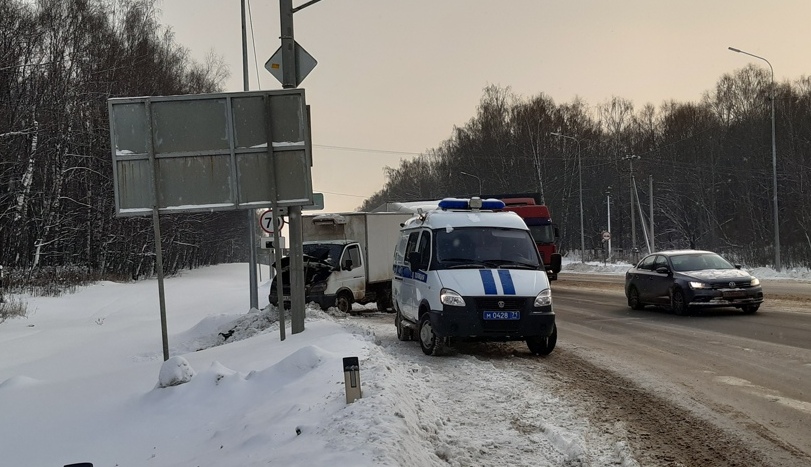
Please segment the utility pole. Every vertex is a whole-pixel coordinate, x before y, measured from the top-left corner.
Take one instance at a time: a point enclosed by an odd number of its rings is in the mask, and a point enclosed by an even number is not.
[[[300,206],[288,206],[290,246],[289,256],[290,260],[291,314],[291,332],[295,334],[304,331],[305,303],[305,292],[302,238],[302,219]],[[282,83],[283,88],[295,88],[297,84],[297,68],[295,48],[293,14],[292,0],[279,0],[283,78]],[[280,304],[280,317],[284,312],[283,304]]]
[[[650,252],[652,253],[656,251],[654,238],[654,222],[653,191],[653,177],[651,174],[649,177],[649,206],[650,228]]]
[[[304,275],[302,211],[301,205],[288,206],[290,246],[291,313],[292,334],[300,333],[304,330],[305,312],[305,279]],[[299,82],[297,56],[296,50],[297,46],[294,36],[293,14],[321,0],[311,0],[293,9],[292,0],[279,0],[280,13],[282,64],[282,88],[296,88]],[[282,310],[280,316],[284,315]]]
[[[633,161],[640,159],[640,156],[632,155],[627,155],[622,158],[622,160],[628,160],[630,165],[630,210],[631,232],[631,262],[634,263],[638,262],[636,243],[635,214],[634,200],[635,194],[633,168]]]
[[[257,276],[257,263],[256,259],[257,251],[257,246],[256,227],[257,221],[254,209],[248,209],[247,212],[249,252],[249,289],[250,307],[253,309],[258,309],[258,294],[257,289],[258,285]],[[246,7],[245,0],[241,0],[241,22],[242,44],[243,72],[243,91],[249,91],[249,82],[247,40],[246,15]]]

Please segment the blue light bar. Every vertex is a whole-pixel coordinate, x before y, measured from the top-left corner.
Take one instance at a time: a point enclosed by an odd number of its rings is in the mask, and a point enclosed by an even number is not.
[[[443,198],[438,204],[438,208],[445,210],[470,210],[470,199],[454,198]],[[504,202],[500,200],[489,198],[491,199],[481,200],[481,209],[488,210],[499,210],[504,208],[505,206]]]
[[[482,200],[482,209],[493,210],[499,210],[505,208],[505,203],[501,200],[491,198],[489,199]]]
[[[451,198],[444,198],[438,203],[438,207],[443,210],[452,209],[461,209],[465,210],[469,209],[469,199]]]

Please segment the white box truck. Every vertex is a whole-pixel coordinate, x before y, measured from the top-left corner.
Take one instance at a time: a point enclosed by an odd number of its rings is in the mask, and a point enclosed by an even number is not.
[[[305,302],[317,302],[324,310],[335,305],[341,312],[352,313],[352,303],[366,304],[375,301],[380,312],[392,309],[391,292],[393,274],[392,259],[399,236],[402,223],[415,215],[413,213],[395,212],[352,212],[350,213],[309,215],[302,216],[302,230],[305,276]],[[289,307],[290,285],[289,272],[289,258],[285,257],[282,261],[283,294],[286,307]],[[276,279],[270,286],[269,301],[272,305],[277,306]]]

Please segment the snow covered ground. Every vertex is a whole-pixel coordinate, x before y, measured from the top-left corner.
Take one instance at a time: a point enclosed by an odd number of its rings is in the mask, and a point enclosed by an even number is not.
[[[308,308],[305,332],[293,335],[288,327],[282,342],[275,310],[249,310],[247,264],[227,264],[190,271],[166,280],[166,304],[171,357],[179,357],[191,379],[184,384],[160,388],[159,378],[182,374],[163,362],[157,283],[153,280],[130,283],[102,282],[61,297],[14,297],[28,303],[28,317],[7,320],[0,327],[0,465],[57,466],[87,461],[99,466],[211,466],[298,465],[318,466],[367,465],[463,466],[468,465],[637,465],[620,433],[596,433],[577,412],[577,401],[564,400],[535,386],[528,388],[521,376],[504,369],[481,372],[482,363],[468,356],[425,357],[417,344],[379,338],[361,319],[339,317]],[[346,404],[342,357],[359,356],[363,398]],[[566,261],[563,274],[578,272],[622,274],[629,265],[580,264]],[[756,268],[758,277],[808,279],[808,271],[775,272]],[[515,430],[522,430],[531,444],[515,442]],[[266,297],[268,283],[259,284],[259,297]]]

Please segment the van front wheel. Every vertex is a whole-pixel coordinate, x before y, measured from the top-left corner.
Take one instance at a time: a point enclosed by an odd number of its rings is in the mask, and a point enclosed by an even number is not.
[[[345,292],[342,292],[337,296],[336,301],[336,306],[338,310],[344,313],[352,313],[352,299],[351,295]]]
[[[549,337],[534,336],[526,339],[526,343],[531,353],[537,355],[548,355],[552,352],[556,345],[557,337],[557,332],[556,325],[553,325],[553,330]]]
[[[444,348],[444,340],[436,335],[431,324],[428,313],[424,313],[420,319],[419,334],[420,345],[423,351],[426,355],[441,355]]]

